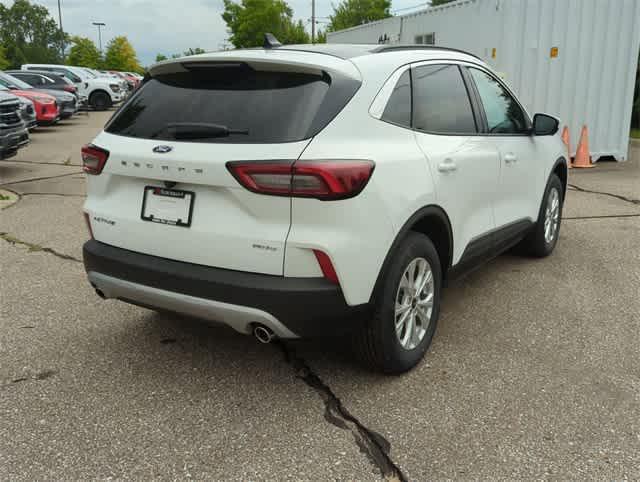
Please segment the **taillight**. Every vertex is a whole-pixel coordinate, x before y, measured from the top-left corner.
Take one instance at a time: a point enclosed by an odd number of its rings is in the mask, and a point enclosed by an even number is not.
[[[69,85],[65,85],[64,87],[63,85],[63,90],[72,93],[76,94],[75,93],[77,90],[78,89],[74,86]]]
[[[304,161],[235,161],[227,162],[227,168],[241,185],[253,192],[262,194],[298,197],[308,197],[324,200],[334,200],[351,198],[360,193],[368,182],[374,169],[374,163],[369,160],[306,160]]]
[[[83,162],[83,171],[88,174],[97,175],[101,173],[109,156],[109,152],[108,151],[93,145],[84,145],[81,150],[81,154]]]
[[[338,278],[336,272],[332,263],[330,259],[327,254],[322,251],[313,249],[313,251],[325,278],[333,283],[338,284]]]

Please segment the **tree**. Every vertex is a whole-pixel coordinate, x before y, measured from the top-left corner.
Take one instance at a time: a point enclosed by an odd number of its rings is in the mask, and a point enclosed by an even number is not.
[[[195,47],[197,48],[190,48],[183,53],[184,56],[189,56],[201,54],[205,53],[205,50],[199,47]]]
[[[75,36],[71,38],[72,46],[67,57],[66,61],[68,65],[72,65],[92,68],[96,69],[100,67],[102,63],[101,55],[98,49],[92,40],[83,37]]]
[[[160,53],[156,55],[155,62],[160,62],[168,59],[167,55],[161,54]]]
[[[15,0],[9,8],[0,3],[0,45],[4,46],[6,58],[12,68],[18,68],[23,63],[60,63],[62,60],[60,52],[66,37],[61,34],[54,19],[50,17],[47,8],[43,6],[32,4],[27,0]]]
[[[0,70],[2,70],[7,69],[10,65],[10,63],[6,56],[6,49],[4,46],[0,45]]]
[[[110,70],[134,72],[141,72],[142,69],[137,58],[136,52],[128,40],[126,36],[119,36],[114,38],[107,44],[107,48],[104,60],[104,65],[105,69]]]
[[[326,43],[326,32],[321,30],[318,30],[316,33],[316,37],[315,42],[318,43]]]
[[[391,16],[390,8],[391,4],[391,0],[342,0],[334,9],[333,14],[329,16],[330,22],[326,31],[336,31],[386,18]]]
[[[431,0],[431,7],[435,7],[441,5],[454,1],[455,0]]]
[[[242,0],[239,4],[231,0],[224,0],[224,11],[221,18],[226,22],[229,32],[229,41],[237,48],[255,47],[263,45],[264,33],[271,32],[282,44],[308,43],[309,37],[301,21],[293,22],[293,11],[284,0]]]

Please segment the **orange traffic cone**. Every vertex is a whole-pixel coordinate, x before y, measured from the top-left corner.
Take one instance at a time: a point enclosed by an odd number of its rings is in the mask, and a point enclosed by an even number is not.
[[[588,135],[588,130],[586,124],[582,129],[579,142],[574,161],[573,167],[578,168],[592,168],[596,166],[592,164],[591,157],[589,152]]]
[[[569,130],[567,126],[564,126],[561,137],[563,142],[567,148],[568,157],[567,155],[568,163],[568,167],[570,170],[573,166],[572,165],[571,155],[570,139]]]

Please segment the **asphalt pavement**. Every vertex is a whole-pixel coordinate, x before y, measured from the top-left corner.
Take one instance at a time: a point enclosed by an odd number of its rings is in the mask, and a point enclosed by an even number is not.
[[[14,193],[16,203],[3,201],[0,216],[0,480],[70,479],[205,479],[386,480],[481,479],[638,479],[640,471],[640,145],[632,145],[628,163],[603,163],[591,170],[573,170],[558,245],[553,255],[539,261],[507,253],[445,290],[441,318],[432,347],[419,367],[402,377],[389,377],[368,373],[355,362],[347,344],[332,339],[263,345],[228,329],[98,298],[87,282],[81,261],[81,246],[88,236],[81,213],[86,188],[78,150],[101,129],[111,113],[89,113],[32,134],[32,143],[15,158],[0,162],[0,190]]]

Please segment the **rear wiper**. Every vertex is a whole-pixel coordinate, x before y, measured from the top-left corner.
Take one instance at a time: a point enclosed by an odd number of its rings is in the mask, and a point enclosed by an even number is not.
[[[175,123],[169,123],[165,126],[168,132],[175,140],[188,139],[199,139],[208,138],[227,137],[231,135],[248,135],[249,133],[248,129],[232,129],[224,125],[208,123],[183,123],[177,122]]]

